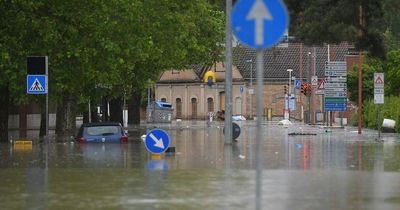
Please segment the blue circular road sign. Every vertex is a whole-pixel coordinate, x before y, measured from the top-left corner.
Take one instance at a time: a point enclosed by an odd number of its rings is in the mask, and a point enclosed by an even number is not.
[[[232,14],[232,30],[236,37],[244,44],[255,49],[265,49],[273,46],[282,40],[285,32],[288,27],[289,23],[288,13],[285,4],[280,0],[239,0],[235,5]]]
[[[165,152],[168,149],[170,141],[169,137],[166,131],[165,131],[161,129],[153,129],[147,133],[145,140],[145,145],[148,151],[152,153],[157,154]]]

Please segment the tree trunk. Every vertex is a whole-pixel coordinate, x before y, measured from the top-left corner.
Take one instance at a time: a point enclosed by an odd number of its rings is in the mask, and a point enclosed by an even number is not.
[[[61,103],[57,105],[56,124],[56,134],[59,135],[64,135],[73,133],[76,129],[76,114],[74,108],[76,106],[76,102],[74,98],[71,96],[64,96]]]
[[[100,120],[97,110],[98,109],[94,106],[93,107],[91,110],[91,121],[92,123],[99,122],[100,122]],[[95,105],[96,104],[91,104],[93,105]]]
[[[88,111],[84,111],[83,114],[83,123],[89,123],[89,112]]]
[[[128,124],[140,124],[140,112],[141,96],[141,92],[138,90],[134,90],[136,91],[133,91],[131,100],[130,101],[128,107]]]
[[[90,102],[90,110],[86,111],[83,114],[83,123],[89,123],[89,118],[90,116],[90,122],[93,123],[100,122],[100,121],[97,110],[96,104],[91,101]],[[89,111],[90,111],[90,115],[89,116]]]
[[[113,99],[109,101],[110,107],[110,121],[115,122],[120,122],[122,126],[123,124],[123,111],[122,113],[123,100],[120,98],[116,98],[118,99]]]
[[[102,102],[102,121],[104,122],[108,122],[109,120],[108,105],[108,101],[106,97],[103,97]]]
[[[9,91],[8,84],[4,84],[6,85],[0,85],[0,142],[6,142],[8,139],[8,119],[9,109],[8,111],[9,105]]]

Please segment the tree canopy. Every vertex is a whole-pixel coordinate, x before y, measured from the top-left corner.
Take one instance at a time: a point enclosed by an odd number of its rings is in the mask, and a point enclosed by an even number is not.
[[[162,70],[174,68],[181,68],[191,64],[204,63],[211,63],[213,59],[210,55],[216,51],[221,51],[224,35],[224,13],[206,0],[183,1],[179,0],[168,0],[164,1],[152,0],[81,0],[61,1],[39,0],[35,1],[23,0],[5,0],[0,2],[0,80],[0,96],[6,90],[14,104],[24,103],[28,101],[26,93],[26,56],[35,55],[49,55],[49,94],[51,101],[63,106],[66,98],[71,97],[79,104],[106,96],[110,98],[120,98],[136,90],[145,88],[149,80],[155,80]]]
[[[384,14],[384,1],[378,0],[305,0],[301,1],[295,0],[285,0],[290,11],[291,23],[290,32],[298,39],[308,44],[335,43],[345,41],[355,44],[359,48],[369,51],[373,56],[384,57],[385,53],[383,39],[383,33],[386,29]],[[362,21],[360,25],[360,11]]]

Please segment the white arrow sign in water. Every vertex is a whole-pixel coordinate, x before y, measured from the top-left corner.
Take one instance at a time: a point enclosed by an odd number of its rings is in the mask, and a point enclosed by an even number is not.
[[[151,139],[153,139],[155,143],[154,146],[162,149],[166,148],[164,146],[164,144],[162,138],[158,139],[151,133],[150,135],[149,135]]]
[[[273,18],[270,12],[267,7],[262,0],[257,0],[253,5],[246,18],[248,20],[255,20],[255,38],[256,42],[254,42],[258,45],[263,45],[264,43],[264,26],[263,21],[265,20],[269,21],[273,19]]]

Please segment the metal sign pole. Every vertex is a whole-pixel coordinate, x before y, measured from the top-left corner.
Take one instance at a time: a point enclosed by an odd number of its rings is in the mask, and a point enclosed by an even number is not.
[[[379,104],[378,107],[378,140],[380,140],[381,132],[380,117],[381,106]]]
[[[225,144],[232,144],[232,29],[231,22],[232,14],[231,16],[232,8],[232,0],[227,0],[226,3],[226,38],[225,61],[225,77],[226,75],[225,84],[225,119],[224,126],[225,130],[224,141]]]
[[[261,209],[262,191],[262,144],[261,146],[262,130],[261,123],[262,119],[263,105],[264,98],[263,89],[263,78],[264,60],[263,58],[264,50],[257,50],[257,61],[256,65],[257,69],[257,100],[256,104],[257,112],[257,118],[256,125],[257,123],[256,140],[256,195],[256,209]]]
[[[279,42],[288,27],[289,23],[288,13],[285,5],[279,0],[277,5],[271,1],[258,0],[254,1],[237,1],[235,7],[233,14],[233,21],[232,23],[236,37],[244,44],[252,48],[257,50],[256,68],[257,74],[257,85],[256,102],[257,118],[256,123],[257,125],[256,138],[256,209],[259,210],[263,207],[261,206],[262,199],[262,150],[263,150],[261,142],[262,136],[262,129],[261,125],[263,114],[263,105],[264,101],[263,92],[263,84],[264,72],[263,63],[264,49],[272,47]],[[228,39],[227,48],[231,46],[232,43]],[[230,12],[226,17],[230,16]],[[230,34],[229,30],[226,34]]]
[[[48,139],[49,134],[49,108],[48,110],[49,104],[49,93],[47,89],[46,98],[46,134],[45,134],[47,142],[48,144],[49,138]],[[49,89],[48,86],[48,56],[45,56],[45,69],[46,79],[47,77],[46,82],[46,88]]]

